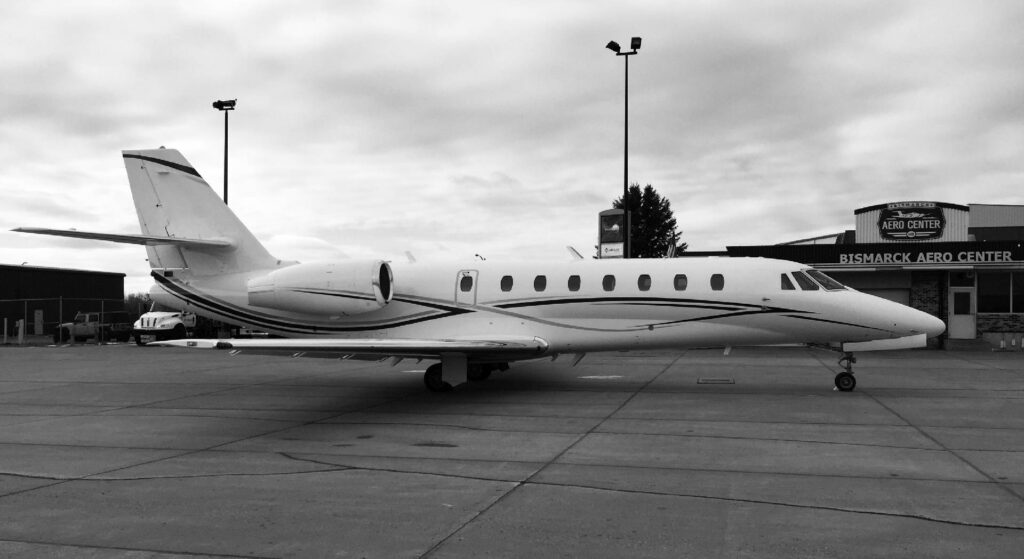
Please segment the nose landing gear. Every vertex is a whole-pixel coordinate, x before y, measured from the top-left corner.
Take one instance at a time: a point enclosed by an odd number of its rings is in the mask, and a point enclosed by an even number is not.
[[[838,364],[846,369],[835,376],[835,386],[840,391],[848,392],[853,390],[856,385],[856,380],[853,374],[852,364],[856,363],[856,359],[851,352],[844,352],[843,356],[839,359]]]

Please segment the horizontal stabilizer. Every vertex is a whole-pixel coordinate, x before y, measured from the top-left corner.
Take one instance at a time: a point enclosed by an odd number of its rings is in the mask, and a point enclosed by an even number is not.
[[[876,340],[863,342],[843,343],[842,348],[844,352],[910,349],[924,347],[927,345],[927,334],[919,334],[900,338]]]
[[[509,337],[500,339],[483,340],[467,339],[364,339],[325,338],[237,339],[222,340],[214,339],[183,339],[153,342],[146,345],[172,346],[207,349],[222,349],[245,352],[291,354],[308,354],[312,357],[319,353],[381,356],[436,357],[448,353],[458,353],[472,355],[528,356],[533,354],[541,355],[549,345],[538,337]]]
[[[59,230],[55,229],[23,227],[14,229],[11,231],[18,232],[58,236],[132,244],[151,246],[159,246],[170,245],[183,247],[215,249],[229,249],[234,248],[234,243],[227,239],[194,239],[175,237],[168,237],[148,235],[132,235],[101,233],[72,230]]]

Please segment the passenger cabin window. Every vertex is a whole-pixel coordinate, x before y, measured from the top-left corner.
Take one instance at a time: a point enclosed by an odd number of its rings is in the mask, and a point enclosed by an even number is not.
[[[615,288],[616,280],[614,275],[605,275],[603,279],[602,284],[604,291],[613,291]]]
[[[842,284],[820,271],[811,269],[806,271],[806,273],[827,290],[831,291],[834,290],[844,290],[847,288]]]
[[[812,291],[813,290],[818,290],[819,286],[802,272],[796,271],[798,272],[793,272],[793,276],[799,285],[802,290]]]
[[[652,281],[650,275],[644,274],[639,276],[637,284],[640,291],[649,291],[652,285]]]
[[[674,283],[674,289],[678,291],[683,291],[687,289],[687,284],[688,282],[686,274],[678,274],[674,276],[673,285]]]
[[[508,292],[512,290],[513,284],[513,280],[512,276],[507,275],[502,277],[500,284],[500,287],[503,292]]]
[[[540,292],[545,291],[546,287],[546,276],[543,275],[539,275],[535,277],[534,283],[534,287],[535,291]]]
[[[460,280],[460,290],[463,292],[470,292],[473,287],[473,276],[465,275]]]
[[[570,292],[575,292],[580,290],[581,284],[580,276],[576,275],[571,275],[568,279],[568,288]]]
[[[710,283],[712,290],[717,291],[723,290],[724,286],[724,278],[722,274],[713,274],[710,279]]]
[[[796,290],[794,285],[787,274],[783,273],[781,276],[781,290]]]

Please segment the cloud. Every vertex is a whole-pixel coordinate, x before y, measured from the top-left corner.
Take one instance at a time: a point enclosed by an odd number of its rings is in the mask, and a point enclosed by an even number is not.
[[[118,151],[164,145],[180,149],[219,193],[222,179],[223,115],[209,107],[214,99],[238,98],[238,110],[229,115],[231,208],[282,257],[307,259],[401,253],[563,257],[566,243],[590,253],[598,214],[620,195],[622,185],[624,60],[603,48],[606,41],[644,37],[639,55],[630,58],[629,181],[652,185],[671,201],[685,239],[695,249],[789,240],[852,227],[855,208],[898,198],[955,202],[1024,203],[1019,146],[1024,145],[1024,75],[1019,70],[1024,9],[1019,2],[888,1],[644,2],[528,2],[500,5],[462,1],[306,2],[292,7],[269,1],[181,4],[13,0],[0,4],[0,34],[11,47],[0,61],[0,190],[9,227],[24,225],[135,232],[137,225]],[[53,266],[89,253],[97,266],[116,267],[145,280],[146,263],[137,257],[106,258],[110,248],[47,244],[22,236],[0,236],[0,261],[20,260],[28,249],[39,263]]]

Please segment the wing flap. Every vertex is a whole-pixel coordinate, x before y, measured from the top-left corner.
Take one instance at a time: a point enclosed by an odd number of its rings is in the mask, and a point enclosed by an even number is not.
[[[220,249],[230,249],[235,247],[234,243],[228,239],[194,239],[175,237],[166,237],[147,235],[133,235],[102,233],[72,230],[64,230],[27,227],[22,227],[11,230],[17,232],[49,235],[84,239],[99,240],[120,243],[151,246],[170,245],[195,248]]]

